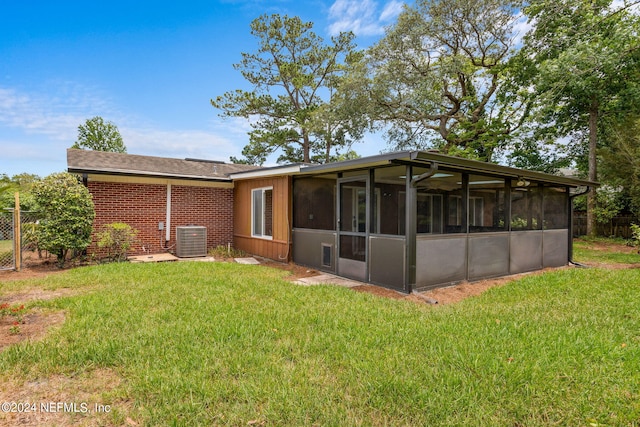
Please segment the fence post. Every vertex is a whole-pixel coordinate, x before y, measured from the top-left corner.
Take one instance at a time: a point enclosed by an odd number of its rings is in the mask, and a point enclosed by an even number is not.
[[[21,269],[21,254],[22,256],[21,247],[21,217],[20,210],[19,193],[16,191],[15,196],[14,223],[14,250],[15,270],[19,272]]]

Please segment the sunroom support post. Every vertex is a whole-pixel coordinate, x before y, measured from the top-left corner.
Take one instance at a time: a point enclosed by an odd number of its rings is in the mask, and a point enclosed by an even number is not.
[[[412,171],[413,167],[408,165],[406,168],[406,178],[405,182],[406,196],[405,223],[406,256],[405,275],[405,291],[410,294],[416,285],[416,237],[417,227],[416,222],[417,200],[417,191],[416,187],[412,185]]]

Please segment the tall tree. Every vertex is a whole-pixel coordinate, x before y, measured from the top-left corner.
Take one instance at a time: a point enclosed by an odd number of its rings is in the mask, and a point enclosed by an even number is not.
[[[602,176],[611,186],[624,189],[625,195],[629,198],[631,207],[636,217],[640,218],[640,116],[635,116],[627,119],[606,132],[607,145],[598,151],[602,161]]]
[[[242,53],[242,61],[234,66],[253,87],[251,91],[235,90],[211,100],[211,104],[222,111],[221,117],[241,117],[249,120],[252,128],[249,144],[243,148],[244,162],[261,165],[271,153],[280,152],[279,162],[295,162],[328,161],[332,149],[348,146],[360,134],[350,121],[326,106],[336,93],[340,77],[345,71],[345,60],[356,52],[352,33],[341,33],[327,44],[312,31],[313,24],[294,17],[275,15],[264,15],[251,22],[251,34],[259,39],[259,50],[255,53]]]
[[[631,4],[627,2],[615,7],[619,2],[612,0],[531,0],[523,11],[534,25],[533,29],[524,39],[524,45],[519,55],[523,66],[522,83],[532,87],[531,95],[536,103],[536,113],[533,117],[537,126],[536,134],[538,138],[572,137],[580,142],[579,135],[587,135],[588,179],[598,181],[597,164],[597,148],[600,142],[598,134],[606,122],[618,122],[627,113],[637,111],[640,104],[638,85],[638,73],[640,62],[638,16],[629,11]],[[595,209],[596,196],[594,187],[588,198],[588,234],[594,234],[596,227]]]
[[[495,152],[521,123],[527,112],[526,106],[512,97],[507,97],[503,90],[505,66],[514,49],[514,9],[516,2],[505,0],[417,0],[415,7],[406,7],[396,23],[378,44],[371,48],[368,56],[369,66],[363,77],[372,76],[368,81],[367,96],[374,101],[369,113],[377,120],[391,125],[389,137],[394,149],[436,147],[447,153],[491,161]]]
[[[98,116],[86,120],[86,123],[78,126],[78,137],[72,148],[86,149],[100,151],[126,153],[126,149],[119,131],[116,125],[111,122],[105,122],[102,117]]]

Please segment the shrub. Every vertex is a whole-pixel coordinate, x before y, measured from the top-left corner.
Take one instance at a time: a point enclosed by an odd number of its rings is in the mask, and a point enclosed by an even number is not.
[[[98,240],[97,244],[99,248],[107,248],[108,260],[119,262],[126,260],[127,256],[127,252],[135,242],[138,231],[125,223],[119,223],[118,222],[105,225],[103,231],[97,235]]]
[[[636,224],[631,224],[631,237],[633,245],[634,246],[638,249],[638,253],[640,253],[640,225]]]
[[[95,215],[92,197],[87,188],[80,183],[77,177],[66,172],[50,174],[45,179],[34,184],[32,191],[39,207],[41,218],[37,231],[37,240],[40,249],[47,250],[57,256],[58,267],[63,267],[69,250],[80,252],[86,249],[90,243],[93,222]]]
[[[218,245],[217,247],[209,250],[209,255],[218,258],[232,258],[245,257],[247,253],[240,249],[237,249],[229,245],[228,246],[222,245]]]

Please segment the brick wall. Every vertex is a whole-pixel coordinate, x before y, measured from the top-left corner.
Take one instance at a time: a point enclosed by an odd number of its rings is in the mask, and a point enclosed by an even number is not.
[[[162,221],[166,225],[166,204],[167,186],[163,184],[147,184],[88,182],[88,188],[92,195],[95,206],[96,216],[94,223],[94,236],[92,245],[88,249],[89,254],[95,253],[99,256],[104,254],[97,248],[95,235],[107,224],[115,222],[124,222],[138,230],[137,242],[129,252],[130,255],[167,252],[163,247],[172,247],[171,252],[175,252],[175,226],[198,225],[207,227],[207,244],[208,248],[233,242],[233,189],[183,186],[179,185],[171,185],[171,240],[165,243],[166,230],[158,231],[158,223]]]

